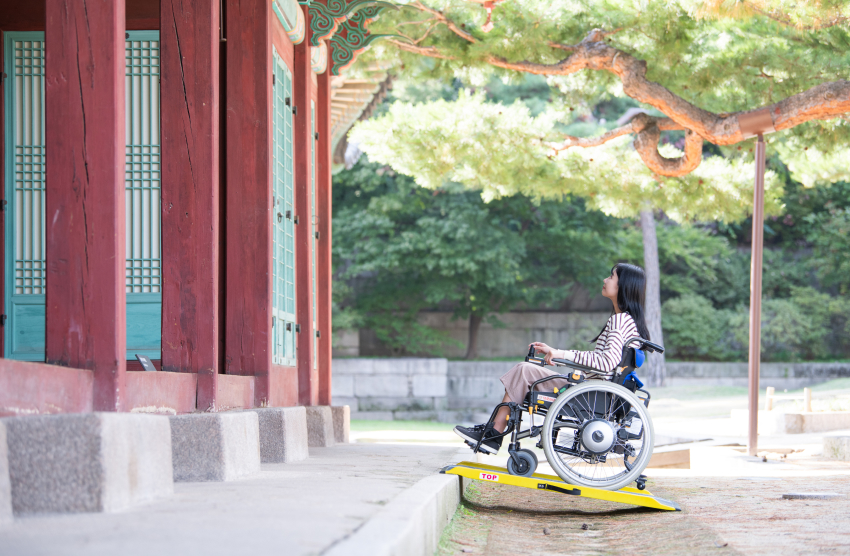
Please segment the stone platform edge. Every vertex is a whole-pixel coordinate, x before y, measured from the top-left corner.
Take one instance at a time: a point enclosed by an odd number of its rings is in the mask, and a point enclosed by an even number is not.
[[[331,556],[430,556],[435,553],[443,531],[452,519],[460,503],[462,483],[459,476],[438,474],[436,469],[435,474],[424,478],[398,495],[374,515],[359,529],[333,546],[324,555]]]

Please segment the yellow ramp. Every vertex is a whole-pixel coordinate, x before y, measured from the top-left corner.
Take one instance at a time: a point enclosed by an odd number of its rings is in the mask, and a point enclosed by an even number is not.
[[[646,490],[642,491],[632,487],[627,487],[614,491],[582,486],[577,486],[564,482],[558,476],[536,473],[529,477],[524,477],[512,475],[504,468],[465,461],[454,465],[447,466],[440,471],[444,474],[453,474],[476,480],[510,485],[538,490],[548,490],[570,495],[640,506],[669,511],[682,511],[677,503],[654,496]]]

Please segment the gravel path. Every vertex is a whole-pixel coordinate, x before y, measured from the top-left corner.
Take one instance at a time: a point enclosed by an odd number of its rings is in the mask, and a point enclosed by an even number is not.
[[[656,495],[677,501],[683,512],[661,512],[495,484],[474,482],[467,491],[465,502],[443,536],[438,554],[537,555],[596,555],[737,554],[794,555],[803,553],[850,554],[850,485],[844,468],[841,475],[790,477],[662,477],[651,480],[647,487]],[[844,496],[828,500],[783,500],[781,495],[793,492],[833,492]],[[812,457],[811,464],[822,468],[824,462]]]

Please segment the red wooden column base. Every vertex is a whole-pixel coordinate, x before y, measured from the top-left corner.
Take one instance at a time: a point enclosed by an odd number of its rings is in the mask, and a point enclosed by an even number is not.
[[[46,0],[45,45],[46,254],[47,264],[46,306],[46,359],[48,363],[93,370],[93,410],[112,411],[124,410],[126,358],[125,271],[125,188],[124,183],[125,131],[125,0]]]
[[[162,188],[163,285],[162,298],[162,368],[166,371],[197,373],[197,408],[203,410],[217,410],[219,300],[219,107],[219,0],[161,0],[161,20]]]

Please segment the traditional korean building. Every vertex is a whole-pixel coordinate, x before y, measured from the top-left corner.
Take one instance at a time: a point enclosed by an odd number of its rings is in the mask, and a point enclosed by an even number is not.
[[[2,358],[0,362],[0,415],[101,411],[183,413],[257,407],[331,404],[331,176],[333,151],[353,122],[386,87],[385,74],[376,67],[372,78],[347,79],[339,74],[372,39],[365,26],[380,8],[369,2],[310,0],[0,0],[2,44],[2,235]],[[159,371],[144,371],[136,355],[149,357]]]

